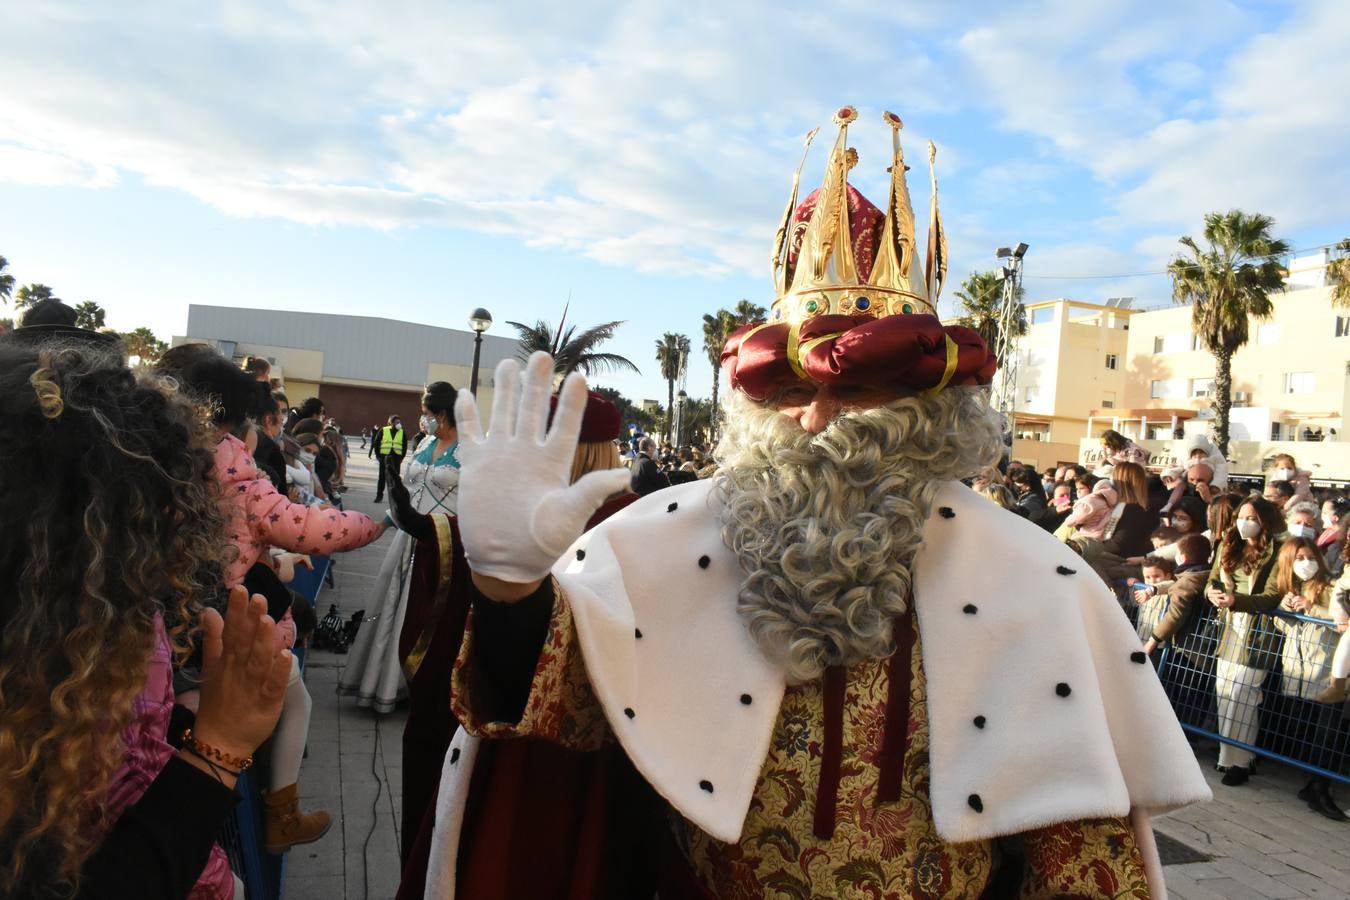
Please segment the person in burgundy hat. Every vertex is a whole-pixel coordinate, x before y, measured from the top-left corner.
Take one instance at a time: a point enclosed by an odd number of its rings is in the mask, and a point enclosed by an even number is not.
[[[894,141],[884,213],[847,184],[856,156],[846,142],[856,110],[844,107],[822,187],[798,205],[795,183],[773,251],[776,298],[769,320],[732,334],[721,357],[731,388],[714,477],[650,494],[588,531],[588,516],[628,473],[594,472],[570,484],[568,467],[582,416],[584,378],[568,378],[550,428],[546,406],[553,366],[546,354],[498,365],[491,431],[484,439],[473,397],[462,391],[456,408],[463,441],[459,524],[474,597],[448,694],[461,726],[445,758],[425,888],[427,897],[610,897],[1158,897],[1166,895],[1148,816],[1211,796],[1136,636],[1103,583],[1054,537],[977,496],[959,481],[999,461],[1001,427],[986,394],[996,361],[976,332],[940,322],[933,312],[947,267],[935,183],[926,260],[919,262],[896,115],[884,114]],[[623,794],[632,809],[604,821],[631,829],[641,852],[615,852],[569,871],[535,865],[571,836],[494,832],[475,800],[481,754],[499,738],[523,738],[585,752],[621,752],[642,787]],[[486,895],[473,879],[485,853],[509,860]]]
[[[419,897],[434,823],[433,811],[443,759],[457,723],[448,706],[450,670],[458,651],[472,591],[453,513],[418,514],[395,468],[391,467],[390,516],[416,541],[407,612],[399,639],[399,655],[409,686],[409,713],[403,741],[403,850],[406,872],[401,898]],[[498,742],[484,748],[475,785],[477,810],[493,810],[494,818],[482,833],[495,826],[519,835],[532,828],[553,835],[559,823],[523,811],[522,793],[559,802],[536,804],[547,810],[568,809],[574,802],[603,811],[606,797],[616,792],[617,758],[603,759],[542,742]],[[618,408],[599,394],[589,393],[569,476],[572,483],[591,473],[613,469],[620,465],[617,443],[621,423]],[[611,496],[591,515],[587,528],[599,523],[639,498],[623,488]],[[493,867],[513,864],[508,860],[482,856],[482,881],[495,882]],[[562,849],[569,862],[589,852],[579,843]],[[599,835],[608,828],[572,829],[576,836]]]

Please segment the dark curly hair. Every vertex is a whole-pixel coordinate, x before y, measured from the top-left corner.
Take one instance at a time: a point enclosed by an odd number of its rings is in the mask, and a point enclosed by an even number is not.
[[[59,897],[76,892],[81,868],[105,829],[104,804],[111,780],[125,757],[122,735],[133,715],[132,702],[144,685],[156,614],[161,615],[179,662],[188,654],[205,604],[218,604],[224,528],[213,473],[213,439],[199,411],[165,379],[128,370],[117,354],[87,346],[48,344],[36,349],[0,339],[0,519],[0,690],[0,859],[0,896]]]

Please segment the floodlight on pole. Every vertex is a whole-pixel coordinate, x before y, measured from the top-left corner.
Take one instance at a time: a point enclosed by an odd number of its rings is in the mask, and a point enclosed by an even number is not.
[[[1012,256],[1012,249],[1005,247],[1001,247],[996,250],[996,258],[1006,258]]]
[[[478,383],[481,347],[483,333],[490,328],[493,322],[491,314],[485,308],[475,308],[468,319],[471,328],[475,333],[474,353],[471,371],[470,391],[476,398],[476,391]]]

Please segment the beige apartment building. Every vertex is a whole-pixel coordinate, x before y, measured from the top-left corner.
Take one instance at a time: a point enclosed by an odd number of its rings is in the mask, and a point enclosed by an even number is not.
[[[1087,431],[1089,415],[1096,410],[1124,405],[1127,351],[1131,324],[1140,314],[1115,300],[1100,304],[1061,298],[1027,304],[1028,333],[1019,340],[1014,403],[1014,458],[1044,467],[1078,461],[1079,441]]]
[[[1297,441],[1338,435],[1347,414],[1347,362],[1350,358],[1350,310],[1332,308],[1330,286],[1293,287],[1274,297],[1275,315],[1266,322],[1252,322],[1250,341],[1233,356],[1230,438],[1235,441]],[[1129,338],[1125,390],[1126,406],[1146,412],[1178,407],[1194,411],[1187,430],[1207,428],[1215,361],[1191,330],[1191,309],[1184,306],[1155,310],[1133,318]],[[1170,438],[1166,425],[1150,414],[1146,439]],[[1094,410],[1094,416],[1106,415],[1107,410]]]
[[[1042,467],[1084,459],[1101,432],[1110,427],[1144,443],[1162,459],[1170,452],[1165,443],[1182,434],[1208,431],[1213,417],[1210,405],[1215,363],[1191,330],[1190,307],[1174,306],[1134,311],[1117,299],[1100,304],[1057,298],[1028,305],[1029,331],[1019,342],[1013,457]],[[1292,260],[1286,290],[1272,297],[1276,311],[1269,321],[1252,323],[1250,342],[1234,355],[1230,455],[1239,470],[1261,471],[1261,460],[1282,449],[1316,459],[1331,478],[1350,478],[1350,437],[1341,433],[1350,413],[1350,310],[1331,306],[1331,288],[1325,284],[1325,253]],[[1299,449],[1278,446],[1312,441]]]

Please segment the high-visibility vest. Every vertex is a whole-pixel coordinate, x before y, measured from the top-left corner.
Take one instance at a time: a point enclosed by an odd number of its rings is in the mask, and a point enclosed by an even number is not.
[[[404,452],[404,437],[405,433],[401,428],[396,430],[391,426],[386,425],[381,430],[380,455],[397,455],[402,456]]]

